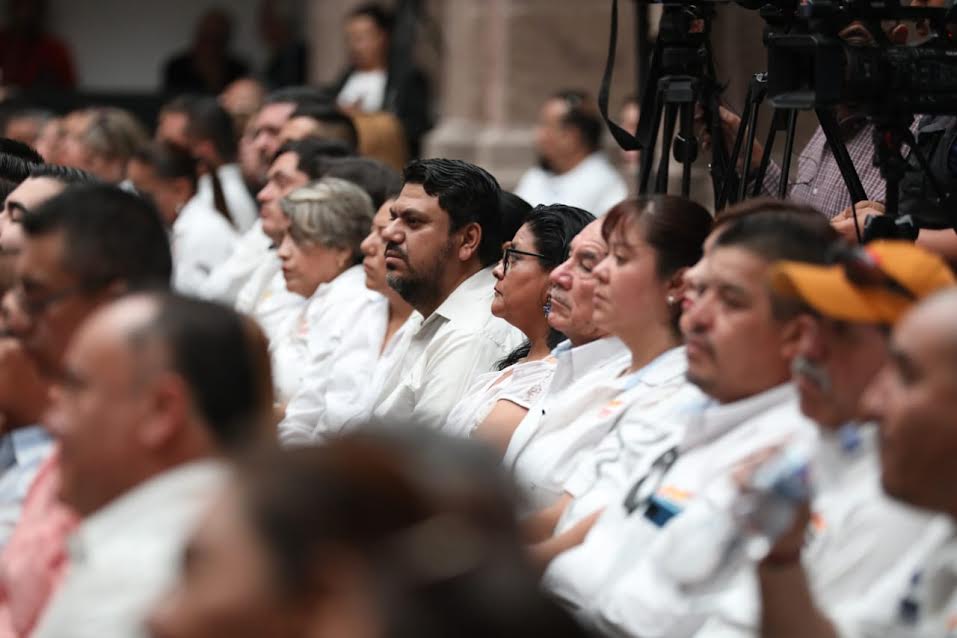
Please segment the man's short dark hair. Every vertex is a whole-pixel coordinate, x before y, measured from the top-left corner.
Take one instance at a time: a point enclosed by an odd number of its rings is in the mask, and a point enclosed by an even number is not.
[[[735,219],[724,226],[715,243],[715,249],[727,247],[737,247],[754,254],[766,261],[771,263],[783,260],[820,264],[830,263],[833,252],[833,245],[840,238],[824,215],[808,215],[805,207],[796,207],[795,211],[775,210],[760,214],[753,214]],[[780,320],[791,318],[803,310],[803,305],[772,294],[772,310],[776,318]]]
[[[478,255],[483,266],[488,266],[501,258],[502,224],[500,205],[501,189],[496,179],[482,168],[460,160],[440,159],[413,160],[404,168],[403,182],[422,185],[427,194],[438,198],[439,206],[450,216],[452,232],[470,223],[476,223],[483,229]]]
[[[194,100],[190,106],[188,113],[189,121],[187,128],[187,135],[194,141],[210,141],[223,162],[230,163],[235,161],[238,151],[238,142],[234,127],[233,119],[214,97],[205,97]]]
[[[360,5],[349,12],[348,17],[350,19],[365,17],[371,19],[379,29],[387,34],[391,34],[394,28],[395,22],[394,14],[379,4],[372,2]]]
[[[286,153],[295,153],[298,158],[297,170],[303,172],[312,180],[319,179],[322,175],[322,161],[328,158],[350,157],[352,153],[347,146],[337,140],[324,140],[317,138],[308,137],[301,140],[294,140],[283,143],[277,151],[272,161]]]
[[[564,90],[553,94],[552,99],[561,100],[566,106],[566,113],[562,119],[564,125],[574,128],[579,134],[584,145],[592,152],[597,151],[601,148],[601,139],[603,127],[599,112],[595,109],[590,97],[586,92],[578,90]]]
[[[44,160],[32,147],[22,142],[8,138],[0,137],[0,201],[5,200],[8,195],[28,177],[31,169],[34,165],[43,164]]]
[[[309,118],[319,123],[326,133],[322,138],[340,141],[351,147],[354,153],[358,146],[358,133],[352,118],[334,104],[309,103],[298,106],[289,118],[304,117]]]
[[[34,178],[47,178],[55,180],[62,183],[67,186],[85,184],[97,184],[101,183],[99,179],[93,175],[80,169],[72,167],[54,164],[41,164],[30,167],[29,177]]]
[[[398,194],[402,186],[402,177],[396,170],[380,161],[369,158],[360,157],[335,158],[328,158],[320,160],[320,172],[322,177],[334,177],[343,179],[357,185],[365,191],[370,197],[376,210],[386,201]]]
[[[216,443],[227,450],[235,450],[251,442],[261,432],[272,405],[271,378],[268,351],[265,340],[253,323],[226,306],[193,298],[168,293],[151,295],[157,304],[157,312],[152,321],[131,336],[134,343],[158,340],[167,354],[169,367],[184,379],[190,390],[196,410],[209,427]]]
[[[9,138],[4,137],[0,137],[0,154],[15,157],[29,164],[43,164],[45,159],[31,146],[23,142]]]
[[[172,261],[167,234],[156,208],[144,199],[113,186],[98,184],[86,184],[69,187],[24,216],[23,227],[27,237],[37,237],[59,232],[63,235],[65,249],[64,266],[78,278],[84,288],[91,290],[118,282],[125,284],[128,291],[169,288],[172,271]]]

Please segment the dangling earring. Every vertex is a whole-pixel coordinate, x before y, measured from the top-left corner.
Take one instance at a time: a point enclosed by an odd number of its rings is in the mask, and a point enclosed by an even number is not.
[[[544,302],[543,308],[544,314],[547,319],[550,313],[552,308],[552,303],[551,298],[552,297],[548,296],[545,303]]]

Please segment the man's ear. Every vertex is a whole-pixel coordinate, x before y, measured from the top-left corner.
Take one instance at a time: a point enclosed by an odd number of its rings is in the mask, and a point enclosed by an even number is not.
[[[461,241],[458,246],[458,259],[463,262],[468,261],[478,254],[483,232],[481,226],[477,223],[473,222],[466,225],[457,231],[461,236]]]
[[[817,317],[806,313],[802,313],[784,322],[782,330],[781,351],[783,357],[789,361],[801,353],[810,353],[820,345],[820,328]]]
[[[144,390],[148,395],[147,414],[139,426],[139,442],[144,448],[159,449],[175,438],[186,424],[191,408],[190,394],[183,379],[170,373],[159,373]]]

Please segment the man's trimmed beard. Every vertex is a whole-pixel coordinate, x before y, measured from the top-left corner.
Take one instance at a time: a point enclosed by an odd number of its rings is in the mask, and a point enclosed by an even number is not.
[[[451,237],[436,256],[435,260],[421,273],[414,269],[409,260],[405,261],[409,274],[403,275],[393,271],[387,272],[386,277],[387,284],[414,308],[431,305],[434,301],[439,300],[442,294],[440,287],[440,279],[450,253],[452,242]]]

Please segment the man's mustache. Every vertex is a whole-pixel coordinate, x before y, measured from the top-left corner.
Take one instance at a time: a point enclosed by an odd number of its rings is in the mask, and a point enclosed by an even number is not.
[[[831,387],[831,381],[827,372],[824,368],[802,355],[798,355],[793,359],[791,367],[792,375],[803,377],[815,385],[823,392],[828,392]]]
[[[408,263],[408,256],[406,252],[399,247],[399,245],[393,242],[387,242],[385,247],[384,256],[387,258],[391,257],[400,259]]]

